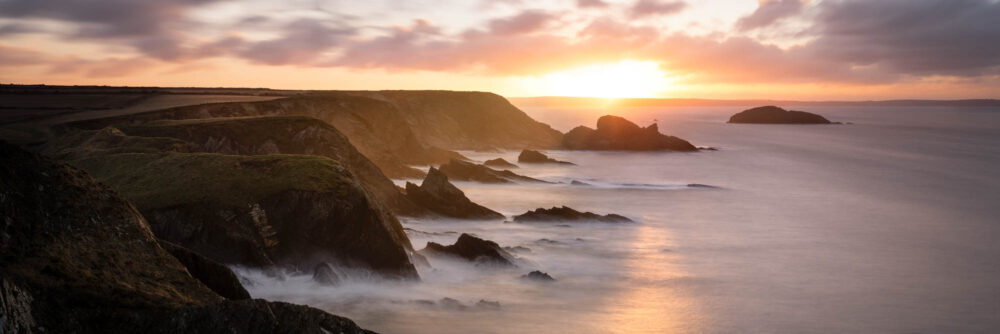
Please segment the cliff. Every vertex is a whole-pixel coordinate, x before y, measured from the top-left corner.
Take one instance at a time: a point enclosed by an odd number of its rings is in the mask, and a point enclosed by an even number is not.
[[[0,141],[0,206],[5,224],[0,225],[0,249],[4,255],[0,260],[0,331],[7,333],[115,333],[228,332],[251,333],[295,332],[312,333],[336,332],[345,333],[367,333],[349,320],[304,306],[258,300],[227,301],[190,275],[186,268],[159,245],[142,215],[118,193],[95,181],[84,172],[68,166],[55,163]]]

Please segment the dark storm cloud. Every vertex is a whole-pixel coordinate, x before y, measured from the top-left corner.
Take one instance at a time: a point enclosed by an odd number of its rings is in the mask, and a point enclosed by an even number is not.
[[[820,37],[808,45],[810,55],[862,67],[868,67],[892,73],[915,75],[941,75],[974,76],[991,73],[996,74],[1000,61],[1000,2],[981,0],[882,0],[878,1],[838,1],[822,3],[812,32]]]
[[[737,23],[737,27],[741,30],[752,30],[768,26],[784,18],[800,13],[804,6],[801,0],[776,0],[763,3],[751,14],[740,19]]]

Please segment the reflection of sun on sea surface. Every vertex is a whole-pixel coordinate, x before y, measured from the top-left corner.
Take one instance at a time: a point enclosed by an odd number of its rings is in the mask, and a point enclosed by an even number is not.
[[[612,333],[686,333],[699,332],[702,318],[698,309],[699,305],[686,289],[678,287],[691,277],[675,264],[674,255],[666,248],[671,246],[670,237],[666,230],[639,223],[633,246],[633,252],[625,265],[628,288],[610,299],[604,310],[606,321],[597,322],[609,326],[601,331]]]
[[[565,96],[588,97],[617,98],[636,97],[655,97],[669,86],[671,82],[660,68],[658,63],[650,61],[625,60],[615,63],[599,64],[523,79],[527,90],[543,96]]]

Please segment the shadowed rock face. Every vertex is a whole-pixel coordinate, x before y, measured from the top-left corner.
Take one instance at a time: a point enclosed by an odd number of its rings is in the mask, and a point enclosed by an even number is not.
[[[439,170],[432,167],[420,186],[407,182],[406,187],[407,197],[412,201],[434,212],[447,217],[470,219],[504,219],[503,215],[470,201],[461,190],[450,183],[447,176]]]
[[[408,255],[413,250],[397,219],[365,189],[361,182],[342,166],[324,157],[296,155],[241,156],[209,154],[160,153],[156,154],[122,153],[77,160],[71,163],[93,173],[101,181],[109,184],[131,200],[148,219],[153,230],[158,237],[181,245],[218,262],[254,266],[285,264],[310,269],[324,257],[335,259],[345,264],[366,268],[394,277],[417,277]]]
[[[801,111],[787,110],[774,106],[764,106],[745,110],[732,116],[727,123],[745,123],[768,124],[830,124],[831,122],[822,116],[815,114]]]
[[[522,150],[518,158],[518,163],[551,163],[573,165],[573,163],[569,162],[552,159],[540,152],[532,150]]]
[[[426,253],[433,253],[446,254],[459,257],[480,264],[496,265],[504,267],[517,267],[513,262],[514,257],[505,251],[496,243],[492,241],[482,239],[463,233],[453,245],[447,246],[432,242],[428,242],[424,250],[420,251]]]
[[[488,160],[483,163],[483,165],[490,167],[507,168],[518,168],[518,166],[505,160],[501,158],[498,158],[494,159]]]
[[[507,170],[499,171],[488,167],[484,165],[480,165],[465,161],[453,159],[446,164],[440,166],[440,171],[446,175],[452,180],[465,181],[471,181],[485,183],[511,183],[515,181],[548,183],[548,182],[528,177],[522,176]]]
[[[591,221],[611,223],[621,223],[632,222],[632,220],[620,215],[614,214],[610,214],[602,216],[589,212],[581,212],[565,206],[561,207],[554,207],[550,209],[539,208],[533,211],[529,211],[521,215],[514,216],[514,220],[518,222],[555,222],[578,221]]]
[[[38,156],[0,142],[0,205],[3,223],[0,227],[0,288],[0,308],[3,312],[1,327],[4,333],[164,333],[187,332],[205,333],[228,332],[251,333],[296,332],[311,333],[367,333],[349,320],[308,307],[260,300],[226,301],[193,277],[178,260],[161,247],[136,209],[116,192],[96,182],[84,172],[68,166],[54,163]]]
[[[562,142],[563,148],[573,150],[616,150],[639,151],[667,150],[682,151],[697,151],[696,147],[684,140],[673,136],[669,136],[659,133],[657,124],[653,124],[645,128],[639,126],[621,117],[607,115],[600,118],[597,124],[597,129],[593,129],[583,126],[576,127],[565,135]]]
[[[158,240],[158,243],[175,258],[182,263],[191,275],[213,291],[224,298],[232,300],[238,300],[251,299],[250,295],[240,282],[238,278],[228,267],[180,246],[163,240]]]

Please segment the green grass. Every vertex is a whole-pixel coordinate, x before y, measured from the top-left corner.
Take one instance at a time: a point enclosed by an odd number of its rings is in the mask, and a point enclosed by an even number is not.
[[[148,209],[163,208],[181,204],[204,202],[231,207],[248,205],[274,194],[289,190],[297,190],[335,193],[341,196],[347,196],[358,186],[349,172],[335,161],[323,157],[303,155],[279,155],[241,156],[199,153],[126,153],[87,158],[70,163],[87,171],[101,182],[109,185],[135,203],[139,208]]]

